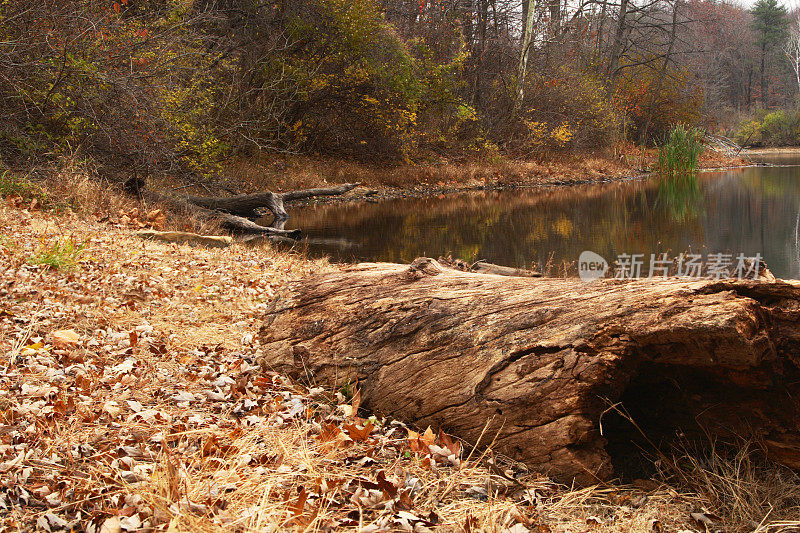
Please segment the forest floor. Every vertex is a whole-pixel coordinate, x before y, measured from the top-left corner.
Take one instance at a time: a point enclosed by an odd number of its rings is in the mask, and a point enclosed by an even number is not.
[[[281,530],[571,532],[754,530],[788,531],[800,523],[779,522],[797,497],[797,479],[775,469],[763,484],[748,456],[728,463],[694,462],[697,486],[686,487],[650,480],[577,489],[561,486],[491,453],[491,434],[474,450],[432,428],[412,428],[359,409],[359,393],[352,387],[328,391],[296,383],[254,363],[263,355],[257,339],[262,313],[286,284],[310,273],[339,267],[261,245],[208,249],[140,240],[133,230],[157,223],[160,213],[143,214],[121,201],[107,201],[109,211],[91,211],[102,203],[86,194],[86,211],[41,211],[36,202],[11,194],[0,201],[0,445],[0,526],[4,532],[16,530],[115,532],[126,531],[272,531]]]

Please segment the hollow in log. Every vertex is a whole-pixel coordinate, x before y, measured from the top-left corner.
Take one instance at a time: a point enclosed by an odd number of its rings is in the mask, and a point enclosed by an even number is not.
[[[777,461],[800,468],[800,371],[800,283],[683,279],[582,282],[576,279],[524,278],[471,273],[442,268],[436,261],[420,258],[411,265],[363,264],[300,280],[272,307],[260,332],[264,367],[333,387],[358,380],[364,408],[419,424],[439,426],[475,444],[485,427],[496,449],[560,481],[587,484],[622,474],[625,458],[612,457],[636,433],[611,420],[612,406],[627,409],[652,442],[672,436],[678,430],[688,436],[708,434],[720,437],[747,434],[759,439]]]

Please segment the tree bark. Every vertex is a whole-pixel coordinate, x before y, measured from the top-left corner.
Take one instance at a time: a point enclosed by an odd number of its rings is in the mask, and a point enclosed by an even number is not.
[[[800,282],[724,281],[673,279],[583,282],[571,279],[501,277],[446,269],[433,260],[420,258],[411,265],[363,264],[301,280],[273,305],[260,332],[264,367],[333,387],[358,380],[365,408],[420,424],[439,426],[475,444],[485,427],[495,449],[563,482],[591,483],[611,478],[615,471],[607,449],[630,437],[610,421],[610,406],[622,400],[625,408],[643,408],[639,423],[648,433],[728,436],[752,431],[779,462],[800,468],[800,412],[796,399],[800,398]]]

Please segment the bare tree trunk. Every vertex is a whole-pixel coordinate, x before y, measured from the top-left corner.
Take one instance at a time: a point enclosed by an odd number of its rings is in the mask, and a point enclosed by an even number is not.
[[[602,5],[599,22],[598,28],[597,41],[597,57],[600,58],[601,57],[604,39],[604,28],[607,9],[608,4],[608,0],[602,0]]]
[[[488,10],[489,0],[479,0],[478,25],[478,35],[479,39],[477,53],[473,53],[475,69],[473,97],[472,99],[473,105],[480,106],[482,99],[482,93],[484,66],[483,59],[486,45],[488,18]]]
[[[627,17],[629,0],[621,0],[618,18],[618,22],[610,54],[609,63],[607,73],[612,80],[616,78],[619,61],[623,45],[623,40],[627,27]]]
[[[795,75],[795,80],[798,86],[798,90],[800,91],[800,18],[795,18],[789,31],[787,41],[784,47],[784,52],[790,64]]]
[[[635,431],[611,424],[609,408],[622,400],[624,409],[644,409],[636,421],[652,435],[674,436],[678,429],[689,437],[755,435],[777,461],[800,468],[800,323],[800,282],[665,279],[625,281],[506,277],[445,269],[434,260],[419,258],[411,265],[365,264],[310,277],[295,284],[268,313],[260,333],[264,367],[333,388],[358,381],[365,408],[420,424],[440,426],[474,443],[485,429],[497,449],[563,482],[592,483],[615,475],[605,444],[623,444]]]
[[[517,72],[517,78],[516,95],[512,115],[512,117],[516,117],[521,110],[524,98],[524,90],[530,45],[531,45],[533,29],[533,22],[535,14],[535,0],[523,0],[523,11],[525,15],[522,39],[522,44]]]

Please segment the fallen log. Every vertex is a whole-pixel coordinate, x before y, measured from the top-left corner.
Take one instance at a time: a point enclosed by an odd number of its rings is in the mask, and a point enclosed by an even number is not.
[[[283,203],[287,201],[319,196],[341,195],[357,187],[360,183],[349,183],[332,187],[290,191],[283,193],[266,192],[228,197],[210,197],[190,195],[182,195],[181,198],[187,202],[208,209],[225,212],[247,218],[257,218],[261,216],[259,209],[265,208],[272,212],[276,221],[287,220],[289,217]]]
[[[300,229],[290,230],[260,225],[244,217],[221,211],[211,209],[188,202],[180,198],[160,193],[146,193],[142,195],[152,201],[164,203],[177,210],[187,212],[205,219],[213,219],[218,221],[225,227],[237,232],[263,234],[272,237],[290,238],[297,239],[301,233]]]
[[[776,460],[800,469],[800,323],[800,282],[688,280],[684,279],[582,282],[576,279],[507,277],[444,269],[434,260],[420,258],[411,265],[361,264],[332,273],[315,275],[295,283],[268,313],[260,333],[264,367],[332,387],[358,381],[364,408],[426,426],[439,426],[475,444],[486,427],[496,449],[560,481],[585,484],[611,478],[625,463],[625,444],[635,440],[638,431],[612,420],[615,409],[626,409],[652,442],[671,437],[680,430],[684,435],[729,437],[738,434],[757,437]]]
[[[229,236],[201,235],[192,232],[174,231],[159,231],[151,229],[137,231],[136,234],[139,238],[178,244],[185,244],[216,248],[223,248],[228,247],[233,244],[233,239]]]

